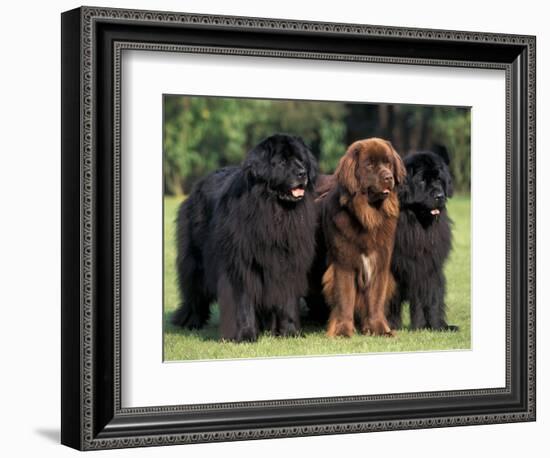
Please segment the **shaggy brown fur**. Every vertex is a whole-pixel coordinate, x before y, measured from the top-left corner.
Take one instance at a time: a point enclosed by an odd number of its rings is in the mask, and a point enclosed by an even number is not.
[[[332,308],[326,333],[330,336],[351,336],[354,332],[354,318],[358,317],[362,334],[393,335],[385,316],[385,306],[395,287],[390,271],[390,265],[399,210],[396,186],[404,179],[406,172],[401,159],[389,142],[377,137],[353,143],[341,159],[335,173],[336,184],[322,200],[322,224],[327,250],[328,267],[323,277],[323,295]]]

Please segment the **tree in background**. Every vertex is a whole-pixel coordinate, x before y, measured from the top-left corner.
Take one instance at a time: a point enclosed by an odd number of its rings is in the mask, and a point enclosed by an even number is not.
[[[188,193],[196,180],[210,172],[224,166],[240,163],[247,151],[264,138],[276,132],[284,132],[301,136],[318,159],[322,173],[332,173],[347,145],[358,139],[376,136],[390,139],[400,154],[405,155],[411,151],[431,149],[435,144],[446,146],[451,156],[451,167],[455,180],[456,190],[469,193],[470,185],[470,111],[462,108],[401,105],[279,100],[186,96],[164,96],[164,188],[166,194]]]
[[[262,100],[207,97],[165,96],[164,149],[165,158],[164,167],[164,185],[166,194],[188,193],[192,185],[197,179],[218,168],[241,162],[246,152],[264,138],[276,132],[284,132],[300,136],[317,152],[322,150],[327,157],[338,157],[345,146],[345,126],[342,120],[345,114],[345,105],[338,103]],[[328,162],[327,170],[335,164]]]

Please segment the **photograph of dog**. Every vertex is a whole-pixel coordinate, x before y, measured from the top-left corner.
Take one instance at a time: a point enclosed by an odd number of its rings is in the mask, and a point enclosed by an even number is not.
[[[346,354],[376,352],[470,349],[470,112],[469,108],[289,100],[167,95],[164,100],[164,276],[163,357],[165,361]]]

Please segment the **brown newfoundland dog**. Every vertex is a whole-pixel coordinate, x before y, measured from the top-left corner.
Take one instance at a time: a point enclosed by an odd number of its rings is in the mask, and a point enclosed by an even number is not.
[[[323,294],[331,309],[327,332],[328,336],[351,336],[354,332],[354,318],[358,316],[361,333],[366,334],[393,336],[393,332],[388,324],[385,314],[385,307],[388,299],[393,293],[394,283],[390,269],[395,234],[399,213],[399,203],[395,187],[405,178],[406,171],[400,157],[388,141],[378,138],[371,138],[353,143],[341,159],[334,175],[335,182],[321,202],[322,229],[327,251],[326,255],[327,269],[323,276]]]

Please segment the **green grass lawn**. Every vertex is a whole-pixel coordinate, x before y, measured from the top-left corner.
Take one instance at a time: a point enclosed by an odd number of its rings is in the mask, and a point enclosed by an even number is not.
[[[295,338],[283,338],[264,335],[255,343],[233,343],[220,341],[218,335],[218,318],[217,307],[214,308],[211,320],[205,328],[199,331],[189,331],[173,326],[169,321],[170,316],[177,306],[179,300],[178,296],[175,267],[175,217],[181,198],[165,198],[164,210],[164,361],[207,359],[250,358],[285,356],[342,354],[378,352],[470,349],[470,274],[470,198],[463,196],[454,196],[448,203],[449,213],[454,222],[453,231],[453,250],[446,264],[448,323],[460,326],[460,332],[410,331],[406,329],[399,331],[397,337],[393,338],[356,335],[351,338],[327,338],[324,328],[305,328],[303,337]],[[403,314],[406,326],[408,326],[408,310],[406,307]]]

